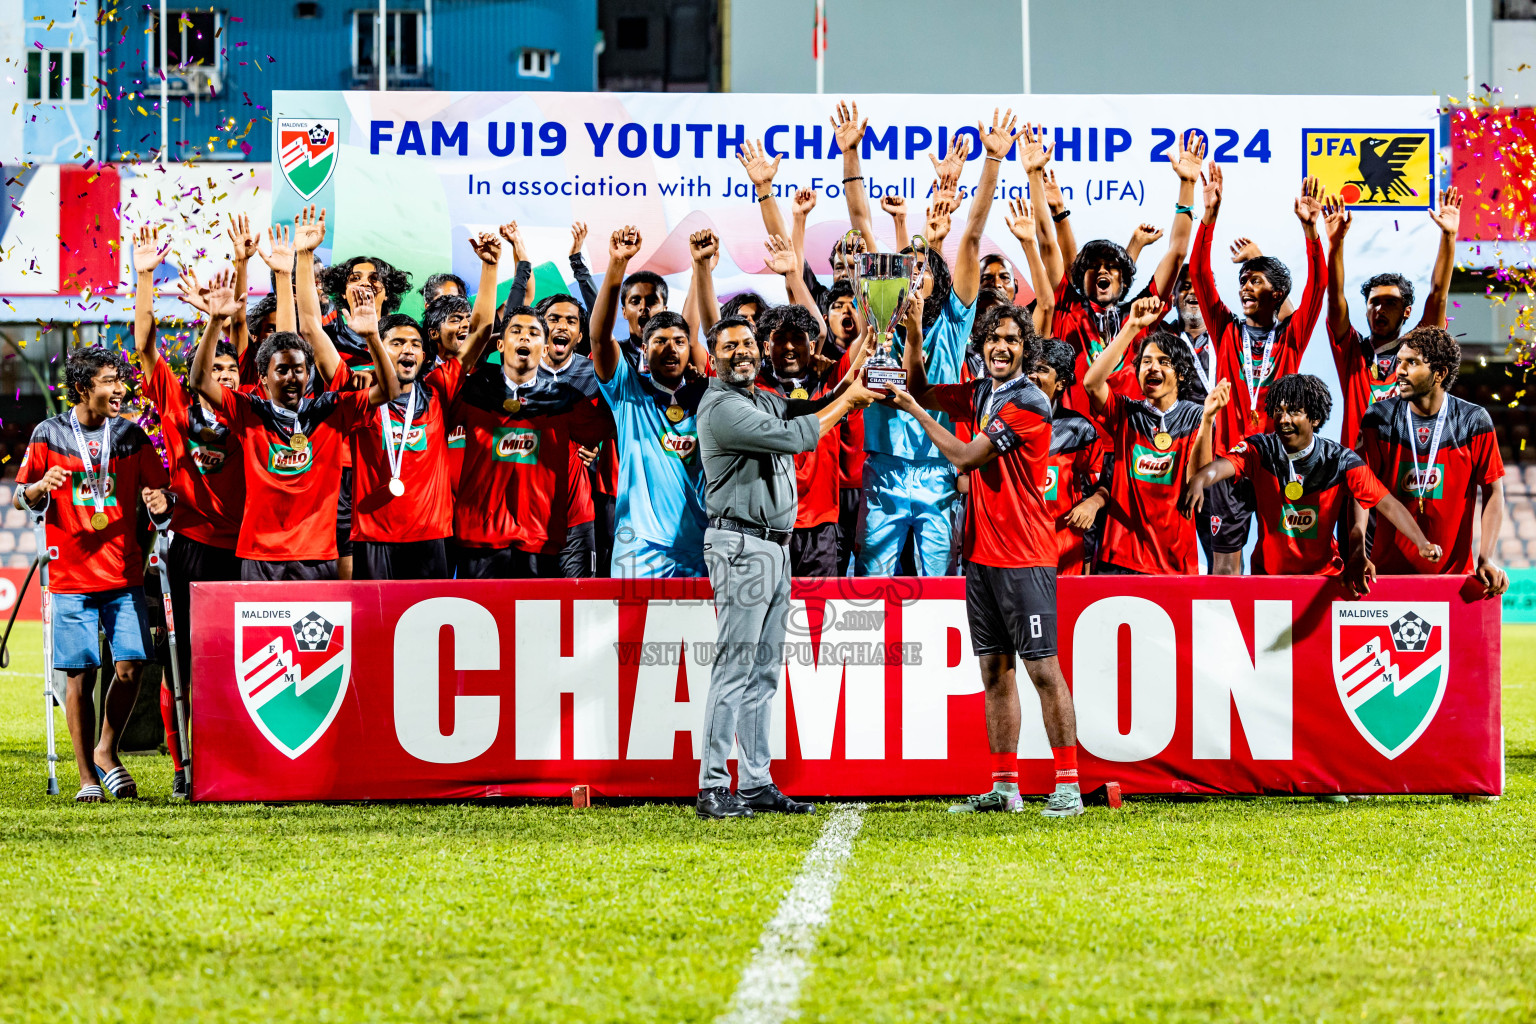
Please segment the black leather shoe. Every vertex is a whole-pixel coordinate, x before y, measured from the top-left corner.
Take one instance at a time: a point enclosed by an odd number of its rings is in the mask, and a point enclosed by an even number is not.
[[[699,791],[696,804],[696,815],[702,819],[721,819],[753,816],[753,811],[735,794],[725,787],[713,787]]]
[[[770,783],[761,789],[753,791],[741,791],[740,796],[746,806],[754,811],[791,814],[815,814],[815,807],[813,803],[796,801],[783,794],[776,785]]]

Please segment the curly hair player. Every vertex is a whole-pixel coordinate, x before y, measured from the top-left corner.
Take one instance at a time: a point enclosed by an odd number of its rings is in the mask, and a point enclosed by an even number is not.
[[[1374,508],[1410,540],[1421,558],[1433,563],[1441,558],[1441,548],[1426,539],[1404,507],[1389,493],[1357,453],[1315,433],[1327,422],[1333,403],[1325,382],[1312,375],[1290,373],[1267,388],[1265,412],[1275,426],[1272,432],[1250,435],[1202,467],[1191,479],[1180,507],[1191,513],[1200,511],[1204,489],[1223,479],[1242,478],[1251,481],[1259,523],[1259,541],[1252,568],[1255,575],[1345,575],[1346,582],[1358,596],[1368,592],[1372,574],[1364,557],[1352,558],[1347,571],[1335,538],[1336,526],[1348,507],[1362,510]],[[1364,514],[1353,516],[1355,523],[1351,548],[1363,551]]]

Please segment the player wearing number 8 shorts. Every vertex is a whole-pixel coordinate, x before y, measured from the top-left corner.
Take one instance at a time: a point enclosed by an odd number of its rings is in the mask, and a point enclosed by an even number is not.
[[[1055,767],[1055,788],[1042,813],[1051,818],[1082,814],[1072,700],[1057,658],[1056,572],[1058,543],[1043,491],[1051,439],[1051,405],[1045,395],[1024,373],[1040,357],[1041,343],[1026,309],[1001,305],[988,312],[979,330],[986,377],[962,384],[929,386],[914,338],[920,333],[920,306],[912,305],[904,322],[909,392],[894,392],[888,402],[917,419],[938,449],[960,472],[971,473],[970,507],[963,533],[968,621],[984,684],[986,720],[992,765],[992,789],[951,808],[953,812],[1020,811],[1017,754],[1020,728],[1020,700],[1016,685],[1016,656],[1021,658],[1037,691]],[[976,436],[963,443],[923,410],[934,408],[971,423]]]

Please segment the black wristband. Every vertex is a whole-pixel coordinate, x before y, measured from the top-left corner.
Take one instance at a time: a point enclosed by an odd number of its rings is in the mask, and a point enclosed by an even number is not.
[[[1057,214],[1052,215],[1052,220],[1058,223],[1070,216],[1070,209],[1065,209]]]
[[[846,185],[848,183],[855,180],[861,181],[865,178],[861,175],[856,176],[852,176],[842,179],[842,184]]]

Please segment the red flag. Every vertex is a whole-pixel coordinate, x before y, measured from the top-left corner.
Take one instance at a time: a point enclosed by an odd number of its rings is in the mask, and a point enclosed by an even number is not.
[[[813,58],[818,58],[825,52],[827,45],[827,27],[823,5],[818,2],[813,8],[813,39],[812,50]]]

